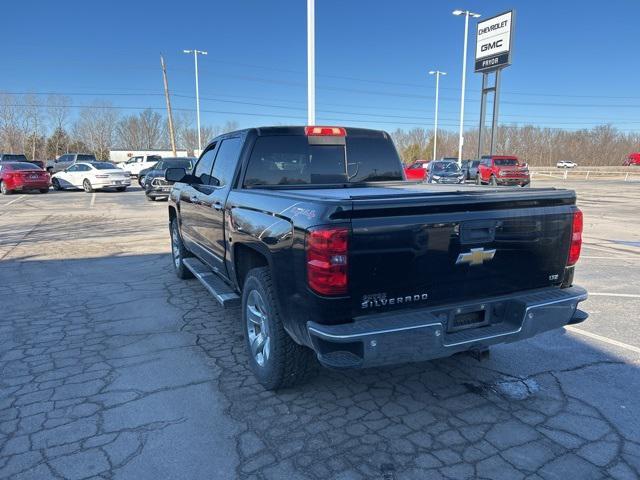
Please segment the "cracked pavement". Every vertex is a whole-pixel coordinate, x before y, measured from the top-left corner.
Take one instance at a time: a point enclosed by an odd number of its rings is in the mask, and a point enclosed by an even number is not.
[[[124,193],[97,193],[92,207],[90,195],[74,192],[26,195],[7,207],[10,196],[0,201],[0,478],[81,478],[298,479],[555,479],[640,478],[640,353],[568,330],[552,332],[528,341],[494,348],[489,359],[480,361],[466,354],[431,362],[365,370],[333,371],[322,369],[305,385],[275,393],[263,390],[248,370],[237,310],[221,310],[196,280],[181,281],[174,276],[170,260],[165,203],[147,203],[138,188]],[[640,256],[639,248],[612,243],[616,240],[638,240],[640,230],[635,216],[637,185],[618,186],[604,209],[596,200],[611,191],[604,185],[575,184],[584,200],[586,242],[576,281],[592,291],[637,294]],[[584,306],[593,316],[578,328],[639,348],[638,298],[594,296]]]

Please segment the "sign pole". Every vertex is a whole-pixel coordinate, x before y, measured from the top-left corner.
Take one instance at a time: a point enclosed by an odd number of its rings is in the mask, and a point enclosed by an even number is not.
[[[490,148],[490,155],[494,155],[494,150],[496,143],[498,125],[499,103],[500,80],[501,74],[501,69],[497,69],[495,73],[494,96],[493,110],[492,121],[492,128]]]
[[[307,51],[308,69],[307,73],[308,81],[308,90],[307,94],[308,98],[308,116],[307,125],[312,126],[316,124],[315,100],[315,0],[307,0]]]
[[[486,96],[487,82],[488,74],[483,72],[482,83],[481,108],[480,111],[480,121],[479,128],[478,141],[477,158],[480,159],[482,155],[483,137],[483,130],[485,125],[486,109]]]

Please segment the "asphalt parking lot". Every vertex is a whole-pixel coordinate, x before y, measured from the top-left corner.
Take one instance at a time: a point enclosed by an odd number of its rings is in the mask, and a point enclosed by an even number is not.
[[[197,281],[179,281],[172,272],[165,202],[149,203],[137,187],[123,193],[57,192],[0,197],[0,478],[271,479],[524,479],[635,479],[640,477],[640,259],[639,182],[575,182],[566,184],[578,190],[585,217],[585,242],[575,281],[592,293],[583,307],[592,317],[578,327],[554,332],[523,342],[494,348],[489,359],[480,361],[467,355],[437,361],[386,368],[342,372],[323,370],[306,385],[276,393],[264,391],[249,373],[242,343],[238,311],[222,311]],[[542,180],[535,185],[554,185]]]

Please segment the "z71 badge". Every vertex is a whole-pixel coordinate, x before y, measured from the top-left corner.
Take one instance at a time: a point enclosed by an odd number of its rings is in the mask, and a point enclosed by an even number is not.
[[[378,293],[374,294],[363,295],[360,308],[365,309],[372,308],[395,305],[399,305],[424,301],[428,300],[428,294],[424,293],[411,295],[387,298],[387,293]]]

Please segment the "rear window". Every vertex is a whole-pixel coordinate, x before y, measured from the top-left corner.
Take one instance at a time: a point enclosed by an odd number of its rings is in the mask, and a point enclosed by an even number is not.
[[[3,161],[20,162],[26,162],[28,161],[25,155],[21,154],[6,154],[1,156]]]
[[[346,136],[346,145],[310,145],[307,136],[264,136],[257,139],[251,154],[245,177],[244,186],[256,186],[332,184],[402,180],[401,162],[391,141],[382,137]]]
[[[79,162],[83,162],[81,161],[88,162],[93,162],[97,161],[96,157],[94,155],[82,154],[78,154],[77,157],[76,161]]]
[[[7,165],[9,170],[11,171],[32,170],[40,170],[40,168],[36,165],[31,163],[23,162],[13,162]]]
[[[116,169],[117,168],[114,164],[106,162],[95,162],[91,164],[95,169],[102,170]]]
[[[517,159],[515,158],[510,158],[506,159],[494,159],[494,164],[497,166],[517,166],[519,163]]]

